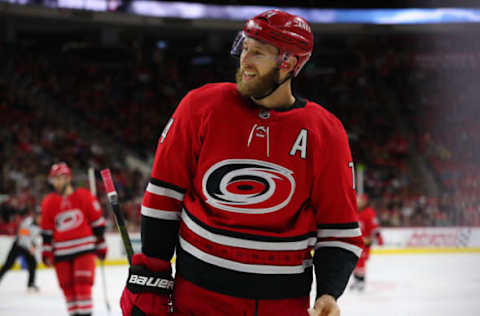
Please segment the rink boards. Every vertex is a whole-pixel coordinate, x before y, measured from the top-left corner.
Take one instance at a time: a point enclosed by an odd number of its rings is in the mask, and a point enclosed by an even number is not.
[[[384,241],[384,246],[373,245],[372,249],[372,254],[385,255],[389,255],[439,253],[480,253],[480,227],[411,227],[409,228],[383,228],[381,231]],[[108,253],[105,263],[108,265],[118,265],[127,264],[127,262],[120,235],[117,233],[106,233],[106,240],[108,247]],[[14,240],[14,236],[0,236],[0,264],[3,263]],[[136,252],[140,250],[140,233],[132,233],[130,237],[132,241],[133,247]],[[40,252],[38,248],[37,253],[37,258],[40,258]],[[40,268],[44,267],[40,263]],[[17,263],[16,268],[20,267]]]

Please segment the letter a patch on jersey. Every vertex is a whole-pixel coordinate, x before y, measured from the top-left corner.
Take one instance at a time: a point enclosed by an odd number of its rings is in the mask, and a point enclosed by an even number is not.
[[[289,154],[292,156],[295,156],[297,151],[300,151],[300,156],[303,160],[304,159],[306,158],[307,146],[307,131],[306,129],[302,129],[299,133],[291,149]]]

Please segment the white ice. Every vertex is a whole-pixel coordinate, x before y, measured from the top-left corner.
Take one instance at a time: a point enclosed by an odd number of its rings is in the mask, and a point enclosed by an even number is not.
[[[368,265],[367,280],[367,288],[363,293],[351,292],[347,289],[339,301],[343,316],[459,316],[480,316],[480,253],[469,253],[467,254],[426,254],[404,255],[372,255]],[[62,316],[67,315],[62,293],[58,287],[53,269],[38,270],[37,283],[41,289],[40,293],[28,294],[26,290],[27,272],[17,270],[8,272],[0,284],[0,316]],[[107,313],[103,289],[101,271],[97,267],[96,283],[94,289],[94,316],[120,316],[119,299],[127,274],[127,266],[107,266],[106,271],[108,300],[112,308],[111,312]]]

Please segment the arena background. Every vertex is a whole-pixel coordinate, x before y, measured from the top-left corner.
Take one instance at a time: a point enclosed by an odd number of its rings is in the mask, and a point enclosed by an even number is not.
[[[14,240],[22,216],[37,210],[44,195],[51,190],[46,179],[51,163],[64,160],[73,168],[75,185],[89,187],[88,169],[95,169],[97,194],[108,219],[106,277],[102,277],[99,265],[94,290],[94,316],[121,315],[118,301],[126,279],[126,258],[99,176],[100,169],[111,168],[135,250],[139,247],[139,208],[148,178],[157,141],[170,115],[186,92],[209,82],[232,81],[237,62],[229,56],[231,43],[246,18],[273,6],[307,16],[315,33],[315,50],[311,60],[293,84],[297,95],[316,101],[339,117],[347,130],[356,168],[358,190],[367,193],[380,221],[385,245],[374,246],[369,264],[366,292],[359,294],[348,289],[339,301],[344,316],[418,316],[477,315],[479,310],[480,218],[480,106],[480,3],[476,1],[235,1],[63,0],[0,0],[0,265]],[[0,315],[64,315],[66,308],[53,271],[41,265],[37,276],[40,293],[27,294],[25,283],[26,275],[20,259],[13,272],[7,273],[0,285]]]
[[[480,225],[480,128],[477,122],[479,116],[480,6],[476,1],[364,1],[360,7],[356,1],[196,1],[44,0],[0,0],[0,230],[1,238],[0,259],[5,256],[23,214],[35,211],[49,188],[46,177],[50,164],[62,160],[73,166],[75,184],[88,186],[87,169],[96,169],[97,192],[109,222],[109,243],[114,250],[109,253],[109,263],[125,263],[98,171],[106,167],[112,170],[129,230],[133,235],[139,231],[139,208],[158,138],[172,111],[187,91],[209,82],[232,81],[237,62],[229,56],[230,45],[246,16],[273,6],[306,14],[312,22],[315,38],[314,55],[294,84],[295,93],[319,103],[339,117],[347,130],[357,170],[358,189],[368,194],[387,236],[385,249],[436,249],[478,252],[477,230]]]

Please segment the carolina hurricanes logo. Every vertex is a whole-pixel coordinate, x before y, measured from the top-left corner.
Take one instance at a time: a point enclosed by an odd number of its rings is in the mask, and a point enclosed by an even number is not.
[[[258,160],[244,159],[229,159],[217,163],[208,169],[203,178],[202,185],[203,192],[207,199],[207,203],[222,210],[240,213],[257,214],[262,214],[276,211],[287,205],[291,199],[295,188],[295,181],[292,175],[292,171],[275,164]]]
[[[83,222],[84,216],[83,218],[83,213],[78,209],[73,209],[66,211],[59,214],[55,219],[56,227],[57,231],[61,232],[73,229],[79,226]]]

